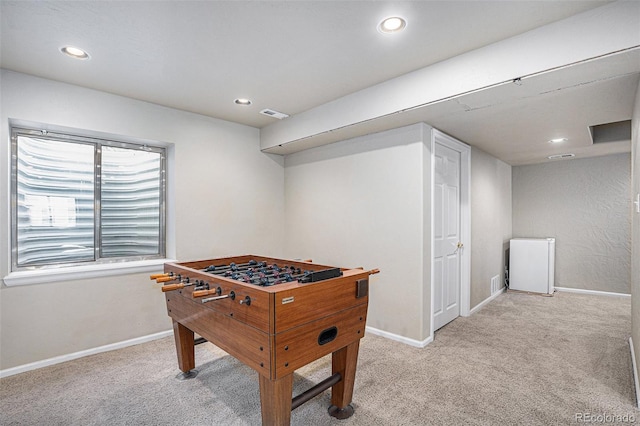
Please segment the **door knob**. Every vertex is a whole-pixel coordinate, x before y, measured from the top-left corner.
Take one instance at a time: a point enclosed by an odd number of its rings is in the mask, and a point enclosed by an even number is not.
[[[458,244],[450,243],[456,248],[454,252],[449,255],[452,255],[457,254],[460,249],[464,246],[462,242],[461,243],[460,241],[456,243]]]

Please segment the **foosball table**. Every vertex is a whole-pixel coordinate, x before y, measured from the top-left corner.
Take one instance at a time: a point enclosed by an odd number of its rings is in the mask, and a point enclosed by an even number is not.
[[[328,410],[330,415],[342,419],[349,417],[355,412],[351,406],[360,338],[364,337],[367,313],[369,276],[379,270],[349,269],[317,264],[307,261],[295,261],[248,255],[223,258],[165,264],[163,273],[150,276],[158,282],[163,283],[168,313],[172,319],[179,368],[182,372],[180,377],[189,378],[196,375],[194,346],[198,340],[211,342],[259,373],[262,425],[289,425],[291,411],[331,387],[331,405]],[[292,398],[294,371],[328,354],[332,354],[332,375],[296,397]],[[195,333],[202,337],[195,340]]]

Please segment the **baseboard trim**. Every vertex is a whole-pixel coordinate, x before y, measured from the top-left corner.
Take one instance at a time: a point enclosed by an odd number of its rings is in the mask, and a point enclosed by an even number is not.
[[[630,298],[631,294],[611,292],[600,291],[592,290],[580,289],[561,287],[555,287],[556,292],[557,291],[582,294],[596,295],[613,297],[617,297]]]
[[[472,315],[477,312],[481,309],[487,304],[496,298],[505,291],[505,287],[502,287],[501,289],[481,302],[469,311],[469,316]]]
[[[87,356],[119,349],[151,341],[170,336],[174,333],[172,330],[165,331],[132,339],[102,346],[51,358],[11,368],[0,370],[0,378],[8,377],[14,375],[33,370],[80,358]]]
[[[419,348],[423,348],[433,341],[433,336],[429,336],[427,339],[420,341],[402,336],[392,333],[381,330],[368,326],[367,325],[365,329],[368,333],[379,336],[411,346]]]
[[[631,355],[632,365],[632,369],[634,381],[634,389],[636,397],[636,407],[640,409],[640,390],[637,366],[634,348],[632,337],[629,337],[629,344]]]

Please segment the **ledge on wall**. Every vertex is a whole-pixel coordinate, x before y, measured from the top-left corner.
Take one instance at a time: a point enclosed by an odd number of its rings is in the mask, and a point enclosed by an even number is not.
[[[160,268],[167,262],[175,262],[175,260],[169,259],[154,259],[150,260],[116,263],[111,263],[87,265],[52,269],[45,269],[13,272],[3,278],[5,286],[14,286],[36,284],[92,278],[148,272],[156,271]]]

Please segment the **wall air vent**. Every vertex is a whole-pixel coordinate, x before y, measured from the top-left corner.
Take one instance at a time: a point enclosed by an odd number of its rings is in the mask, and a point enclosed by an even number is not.
[[[289,115],[273,110],[269,109],[263,109],[263,110],[259,112],[264,115],[265,115],[279,119],[283,119],[289,117]]]
[[[631,120],[622,121],[590,126],[589,128],[593,144],[613,142],[630,141],[631,139]]]
[[[566,159],[575,157],[575,154],[571,153],[567,153],[565,154],[561,154],[553,155],[546,157],[550,160],[555,160]]]

